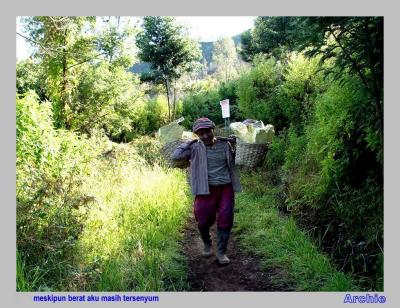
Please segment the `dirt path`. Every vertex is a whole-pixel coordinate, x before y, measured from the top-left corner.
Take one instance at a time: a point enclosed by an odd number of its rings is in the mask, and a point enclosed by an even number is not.
[[[184,253],[188,261],[189,267],[188,279],[191,287],[190,291],[289,291],[290,287],[284,282],[282,271],[276,269],[262,270],[260,261],[256,257],[248,255],[239,249],[233,233],[228,245],[227,254],[231,261],[229,265],[223,266],[219,266],[216,261],[215,252],[216,242],[216,225],[211,230],[211,234],[213,245],[214,256],[207,258],[202,257],[201,253],[203,245],[198,232],[196,223],[192,215],[190,219],[185,231],[184,244]],[[271,282],[274,278],[274,283]]]

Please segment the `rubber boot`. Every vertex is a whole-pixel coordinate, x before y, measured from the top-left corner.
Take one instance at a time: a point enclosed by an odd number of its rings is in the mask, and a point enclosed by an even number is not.
[[[202,252],[202,256],[205,257],[209,257],[213,255],[211,246],[212,242],[209,231],[209,228],[202,227],[202,228],[199,227],[200,234],[203,242],[204,243],[204,247]]]
[[[217,262],[222,265],[225,265],[230,263],[230,261],[228,257],[227,257],[225,253],[226,253],[227,246],[230,235],[230,231],[217,228],[217,255],[216,253],[217,258]]]

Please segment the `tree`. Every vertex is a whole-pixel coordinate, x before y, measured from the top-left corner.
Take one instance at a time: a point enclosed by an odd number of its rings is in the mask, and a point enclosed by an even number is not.
[[[264,16],[262,17],[256,17],[254,24],[254,28],[252,31],[248,31],[242,34],[241,38],[242,42],[242,46],[240,54],[245,61],[251,61],[256,54],[261,53],[273,56],[279,59],[283,57],[288,52],[295,50],[298,45],[299,39],[303,29],[299,25],[299,20],[302,17],[272,17]]]
[[[112,141],[126,141],[135,133],[142,132],[142,129],[146,129],[146,125],[140,118],[144,111],[144,90],[137,75],[132,73],[128,69],[132,66],[134,59],[131,52],[129,43],[136,29],[129,24],[129,20],[125,20],[118,17],[101,18],[102,26],[101,30],[96,33],[95,44],[99,57],[81,65],[82,69],[76,79],[75,86],[72,90],[71,113],[71,129],[78,130],[84,133],[91,134],[94,129],[102,129]]]
[[[133,65],[134,59],[132,55],[134,53],[129,48],[130,39],[134,37],[138,30],[135,25],[131,26],[129,23],[129,19],[123,18],[121,19],[125,26],[122,26],[120,17],[116,17],[112,18],[102,18],[103,30],[96,36],[96,45],[97,49],[104,59],[112,66],[121,66],[128,69]],[[132,46],[134,45],[132,40]]]
[[[208,63],[206,59],[206,58],[203,57],[200,71],[198,75],[199,80],[200,79],[203,79],[207,77],[208,75]]]
[[[195,68],[194,64],[200,60],[201,54],[198,44],[197,44],[189,38],[183,27],[175,23],[174,17],[152,16],[147,16],[143,18],[143,32],[139,33],[136,40],[136,43],[139,49],[139,58],[143,61],[150,63],[153,74],[153,80],[156,82],[162,82],[165,87],[168,103],[169,120],[175,119],[176,109],[176,100],[175,95],[171,105],[170,98],[175,81],[185,73],[191,71]]]
[[[334,60],[335,66],[340,69],[328,71],[328,73],[333,73],[336,78],[340,79],[343,71],[349,71],[359,78],[371,96],[375,109],[376,128],[379,132],[381,140],[383,137],[383,17],[307,17],[302,20],[302,28],[308,30],[303,32],[302,44],[300,46],[301,49],[307,49],[306,55],[313,56],[318,54],[322,55],[321,60],[323,62],[330,59]]]
[[[295,47],[300,30],[302,29],[298,25],[298,18],[285,16],[286,17],[258,17],[255,21],[254,40],[257,50],[262,51],[265,53],[272,52],[276,48],[283,47],[287,47],[291,52]]]
[[[81,34],[84,26],[94,26],[95,17],[42,16],[35,16],[23,19],[28,33],[28,39],[35,49],[33,57],[40,62],[47,77],[45,81],[47,90],[48,97],[53,101],[56,120],[55,122],[57,126],[64,126],[68,128],[70,125],[67,113],[71,98],[71,90],[76,72],[76,66],[93,58],[95,52],[93,42],[95,37]]]
[[[252,37],[252,33],[251,30],[246,30],[248,31],[243,32],[240,37],[241,42],[240,45],[239,53],[242,59],[247,62],[251,62],[256,52],[255,51],[254,45]]]
[[[92,128],[103,128],[109,137],[115,138],[124,133],[131,130],[140,109],[142,90],[136,77],[126,71],[133,64],[133,57],[127,52],[126,47],[127,40],[131,37],[135,30],[127,25],[122,28],[117,17],[117,23],[112,23],[113,19],[86,17],[30,17],[25,19],[26,28],[29,35],[28,39],[35,48],[32,61],[17,65],[17,90],[22,93],[28,88],[36,90],[41,98],[49,99],[52,103],[55,127],[63,127],[89,134]],[[101,31],[95,31],[94,26],[95,21],[101,22],[102,27]],[[22,74],[29,72],[30,79]]]
[[[216,41],[213,45],[212,64],[216,68],[215,73],[218,77],[223,78],[226,82],[230,79],[235,75],[235,70],[238,62],[238,58],[235,45],[233,39],[229,37],[224,37],[226,38],[221,38]]]

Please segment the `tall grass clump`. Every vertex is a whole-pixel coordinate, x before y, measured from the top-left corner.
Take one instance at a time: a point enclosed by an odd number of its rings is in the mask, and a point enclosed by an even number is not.
[[[103,167],[101,180],[95,176],[89,183],[96,183],[90,189],[96,198],[97,202],[90,210],[90,214],[79,242],[80,251],[79,256],[81,272],[92,273],[87,276],[85,289],[109,291],[140,290],[145,291],[180,290],[185,289],[186,279],[186,269],[184,259],[179,253],[180,249],[179,243],[188,212],[188,203],[186,177],[181,170],[167,170],[155,164],[152,168],[143,161],[127,159],[126,153],[114,161],[113,168]],[[131,152],[130,145],[125,145],[125,151]]]
[[[40,290],[40,286],[39,284],[44,274],[42,270],[37,266],[33,268],[29,268],[25,265],[25,261],[17,249],[16,256],[16,287],[17,291],[25,291]]]

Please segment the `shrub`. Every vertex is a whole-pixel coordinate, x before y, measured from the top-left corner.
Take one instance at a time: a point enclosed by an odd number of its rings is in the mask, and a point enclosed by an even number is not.
[[[192,127],[193,123],[197,118],[204,117],[208,117],[214,121],[218,125],[224,124],[224,120],[222,117],[220,102],[225,99],[229,99],[230,105],[230,121],[238,121],[242,119],[241,113],[237,105],[236,89],[237,85],[236,81],[231,81],[227,83],[223,82],[214,88],[209,88],[200,91],[195,94],[187,96],[183,99],[182,114],[185,118],[183,125],[186,127]]]
[[[93,158],[98,155],[105,141],[101,139],[94,139],[90,141],[71,132],[53,129],[51,107],[50,102],[39,103],[35,92],[30,92],[21,98],[17,98],[17,159],[16,163],[17,179],[17,247],[23,256],[27,272],[31,272],[33,267],[42,264],[41,268],[46,269],[46,273],[37,273],[37,277],[46,277],[49,282],[55,277],[66,275],[64,271],[67,267],[60,267],[61,262],[72,262],[74,242],[81,230],[81,218],[78,208],[91,199],[81,193],[80,189],[83,180],[90,171]]]
[[[284,163],[286,158],[285,154],[287,147],[287,135],[286,131],[282,131],[279,135],[274,136],[266,156],[266,162],[265,160],[266,167],[269,171],[278,170]]]
[[[290,61],[285,69],[284,76],[284,81],[279,91],[279,102],[282,107],[284,117],[288,119],[289,125],[299,133],[302,133],[304,127],[310,120],[314,113],[315,98],[325,89],[325,84],[322,71],[320,70],[319,61],[317,57],[309,59],[300,54],[292,53],[290,57]]]
[[[281,131],[283,128],[288,127],[288,123],[285,117],[281,106],[278,100],[278,96],[282,81],[282,66],[273,59],[257,58],[254,63],[254,67],[249,72],[244,74],[239,78],[237,91],[238,101],[238,105],[245,118],[251,118],[261,120],[265,123],[269,123],[274,125],[276,131]]]
[[[161,126],[165,125],[168,121],[168,110],[167,99],[163,96],[156,96],[158,97],[148,100],[146,103],[145,113],[141,120],[146,123],[145,129],[140,132],[147,133],[151,133],[157,131]]]

